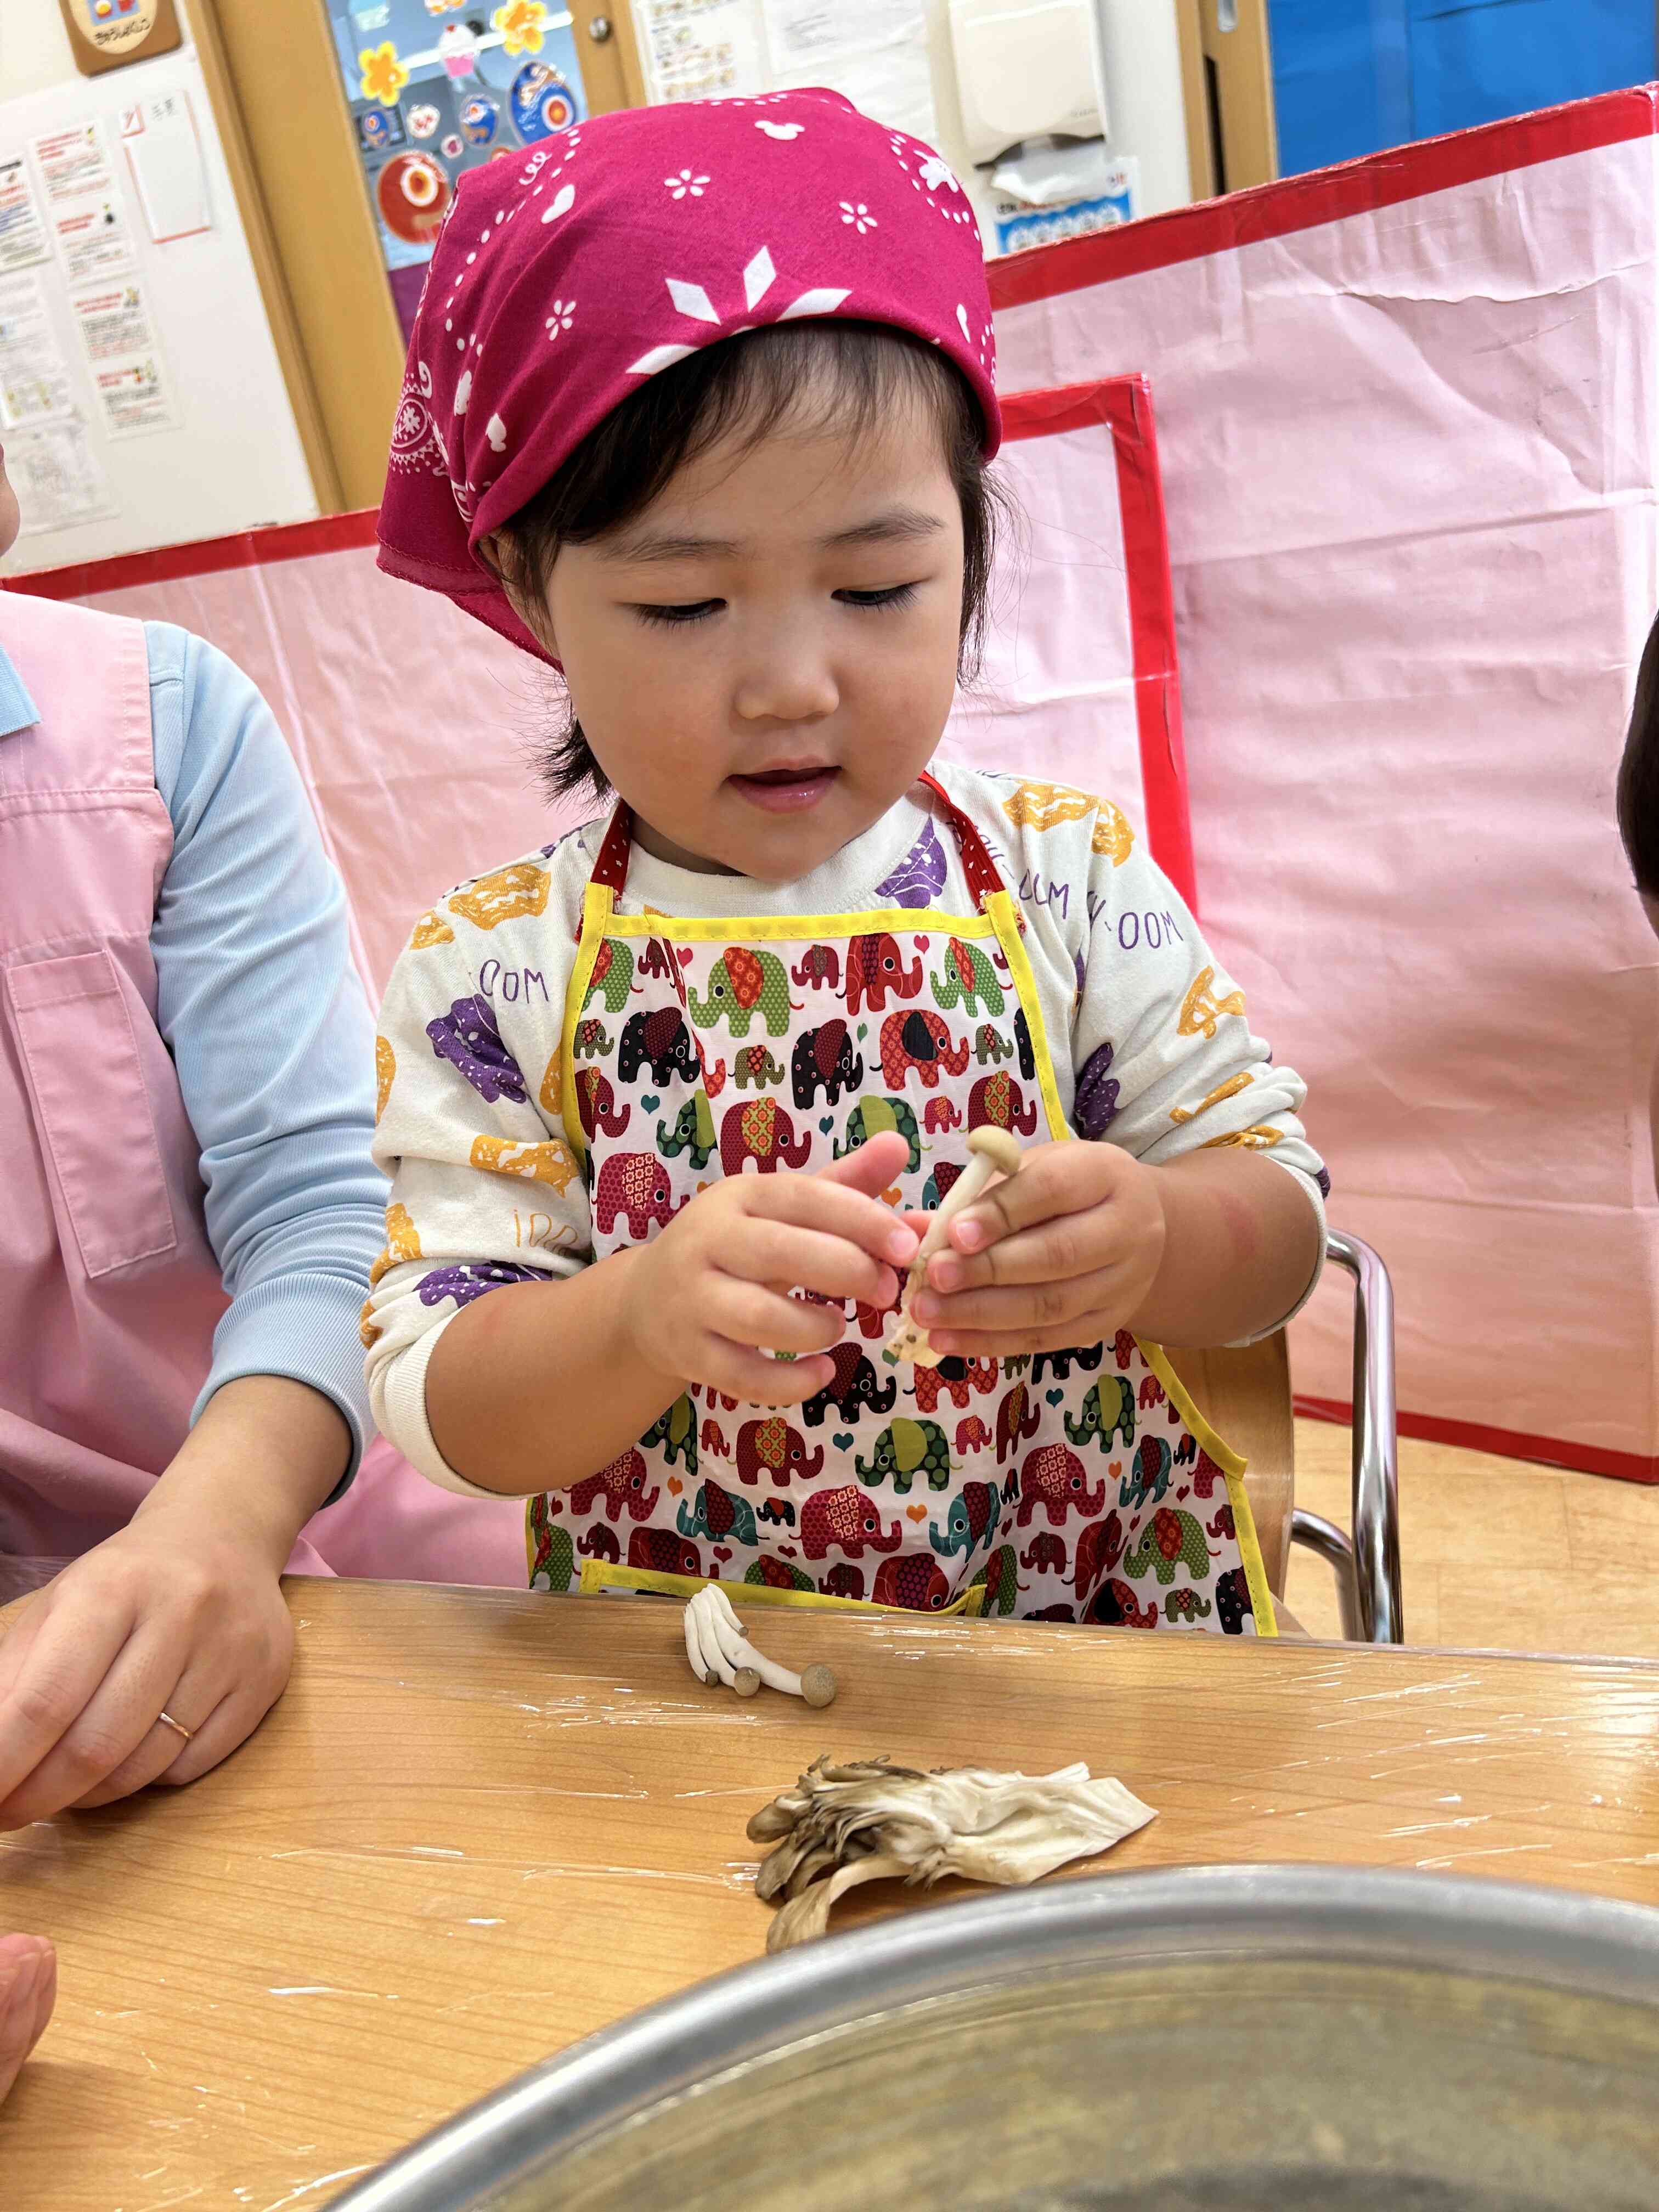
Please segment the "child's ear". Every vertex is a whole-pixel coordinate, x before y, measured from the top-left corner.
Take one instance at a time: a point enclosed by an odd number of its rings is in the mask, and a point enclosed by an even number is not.
[[[500,581],[512,609],[544,650],[556,659],[559,658],[549,608],[542,593],[526,589],[522,577],[522,559],[516,544],[502,531],[485,534],[478,542],[477,550],[486,565]]]

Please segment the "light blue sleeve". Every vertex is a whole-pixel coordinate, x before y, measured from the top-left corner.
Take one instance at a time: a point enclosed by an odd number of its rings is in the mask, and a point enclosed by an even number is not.
[[[158,1018],[200,1148],[207,1231],[232,1302],[216,1331],[212,1364],[191,1419],[222,1384],[247,1375],[274,1374],[305,1382],[334,1401],[353,1431],[349,1481],[370,1425],[357,1323],[372,1263],[385,1239],[386,1182],[369,1156],[374,1112],[374,1024],[349,954],[344,890],[325,855],[302,781],[272,714],[252,682],[217,649],[173,625],[147,623],[156,783],[173,823],[174,842],[150,934],[158,980]]]

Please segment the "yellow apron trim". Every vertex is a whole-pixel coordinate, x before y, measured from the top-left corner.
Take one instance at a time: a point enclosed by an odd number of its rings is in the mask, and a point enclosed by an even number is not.
[[[1218,1464],[1224,1480],[1259,1635],[1273,1637],[1278,1634],[1271,1591],[1244,1482],[1248,1462],[1221,1439],[1198,1407],[1161,1346],[1136,1338],[1138,1350],[1179,1411],[1199,1446]]]
[[[585,1153],[588,1149],[580,1119],[575,1085],[574,1040],[585,1000],[601,945],[611,926],[614,896],[609,887],[589,884],[585,893],[580,942],[567,993],[561,1044],[562,1109],[566,1139],[576,1151]]]
[[[705,1578],[615,1565],[599,1559],[586,1559],[580,1573],[579,1595],[593,1595],[611,1589],[659,1594],[689,1600],[708,1585]],[[727,1582],[720,1585],[742,1606],[780,1607],[847,1612],[910,1614],[913,1609],[766,1584]],[[951,1616],[977,1617],[982,1610],[985,1586],[978,1584],[944,1607],[916,1617],[935,1619]]]
[[[1073,1135],[1061,1107],[1034,975],[1018,926],[1012,895],[1006,889],[992,895],[987,902],[988,913],[1011,971],[1018,999],[1025,1014],[1050,1138],[1060,1142]]]
[[[1259,1637],[1277,1638],[1279,1633],[1273,1600],[1243,1476],[1222,1469],[1234,1518],[1235,1528]]]
[[[667,917],[659,914],[610,915],[605,924],[610,935],[620,937],[653,937],[670,941],[787,942],[848,938],[888,931],[969,939],[994,934],[994,924],[988,915],[948,915],[928,909],[888,908],[855,914],[696,919]]]
[[[1138,1347],[1199,1443],[1228,1476],[1242,1476],[1246,1471],[1248,1462],[1220,1438],[1197,1407],[1160,1346],[1136,1338]]]

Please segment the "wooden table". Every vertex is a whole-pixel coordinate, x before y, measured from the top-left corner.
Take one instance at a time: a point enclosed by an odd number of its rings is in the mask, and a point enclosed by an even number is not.
[[[202,1784],[0,1837],[0,1924],[49,1932],[61,1948],[58,2016],[0,2118],[0,2197],[12,2212],[163,2212],[171,2206],[311,2210],[391,2151],[524,2068],[641,2005],[761,1954],[769,1914],[752,1897],[747,1815],[819,1751],[1042,1770],[1082,1757],[1156,1806],[1158,1820],[1089,1871],[1196,1862],[1346,1861],[1509,1876],[1659,1903],[1659,1666],[1255,1643],[1009,1623],[765,1614],[763,1648],[791,1666],[830,1658],[842,1696],[823,1713],[766,1692],[750,1704],[697,1685],[686,1668],[677,1606],[318,1581],[288,1584],[300,1634],[293,1686],[253,1741]],[[865,1910],[926,1907],[888,1889]]]

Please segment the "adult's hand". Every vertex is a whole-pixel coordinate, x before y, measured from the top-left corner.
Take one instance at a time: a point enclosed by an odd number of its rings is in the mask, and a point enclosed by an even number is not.
[[[74,1562],[25,1605],[0,1648],[0,1830],[112,1801],[156,1781],[177,1785],[197,1779],[241,1745],[283,1691],[290,1670],[294,1632],[278,1580],[299,1529],[337,1480],[349,1449],[344,1421],[331,1401],[303,1384],[263,1376],[231,1382],[215,1394],[191,1436],[128,1527]]]
[[[3,2100],[50,2019],[55,2000],[57,1983],[55,1953],[50,1942],[30,1935],[0,1935],[0,2100]]]

